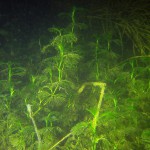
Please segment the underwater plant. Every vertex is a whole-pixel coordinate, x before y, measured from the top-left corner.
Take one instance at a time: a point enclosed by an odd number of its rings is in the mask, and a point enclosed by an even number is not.
[[[51,150],[55,149],[68,150],[100,150],[121,150],[134,149],[139,150],[144,149],[148,150],[150,146],[149,116],[150,112],[149,108],[150,100],[150,69],[149,42],[147,41],[149,34],[146,19],[140,15],[141,9],[132,9],[127,5],[125,10],[117,9],[111,14],[112,9],[98,9],[94,12],[89,9],[80,9],[73,7],[72,12],[68,14],[62,13],[59,17],[67,16],[70,21],[68,27],[52,27],[48,29],[50,34],[42,35],[46,40],[32,41],[33,37],[27,47],[32,47],[35,43],[38,48],[37,53],[28,55],[26,59],[21,59],[17,57],[15,60],[8,61],[4,59],[0,60],[0,99],[1,103],[0,108],[0,149],[21,150],[47,149]],[[130,13],[129,18],[124,16],[124,12],[129,7]],[[110,8],[116,6],[113,3]],[[150,18],[146,14],[145,18]],[[85,23],[84,31],[82,28]],[[63,23],[68,25],[67,21]],[[135,16],[137,18],[132,20]]]

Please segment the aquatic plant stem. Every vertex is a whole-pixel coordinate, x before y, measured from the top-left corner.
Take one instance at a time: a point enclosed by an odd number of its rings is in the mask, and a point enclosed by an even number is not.
[[[27,104],[27,110],[29,114],[30,119],[31,118],[35,131],[36,135],[37,135],[38,143],[38,150],[42,149],[41,148],[41,138],[38,132],[38,129],[34,119],[32,115],[31,105],[29,104]]]
[[[97,145],[96,136],[96,129],[99,115],[102,102],[103,98],[106,85],[106,83],[98,82],[87,82],[85,83],[84,83],[78,91],[79,94],[83,91],[86,86],[91,85],[96,86],[94,87],[99,86],[100,88],[99,100],[98,102],[96,112],[93,119],[91,123],[91,125],[93,132],[93,138],[92,142],[93,144],[92,148],[93,146],[92,150],[96,150],[96,143]]]
[[[72,133],[68,133],[67,135],[60,140],[49,149],[50,150],[52,150],[54,148],[67,138],[72,135]]]

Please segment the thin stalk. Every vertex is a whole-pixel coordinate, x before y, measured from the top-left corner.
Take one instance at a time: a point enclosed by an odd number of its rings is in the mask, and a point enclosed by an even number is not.
[[[95,114],[93,119],[92,122],[91,127],[92,125],[93,135],[92,145],[93,143],[92,148],[94,150],[96,150],[96,143],[97,145],[96,136],[96,129],[99,115],[100,111],[103,98],[106,85],[106,83],[98,82],[87,82],[85,83],[84,83],[78,91],[79,94],[83,91],[86,86],[91,85],[95,87],[98,86],[100,87],[99,100],[97,106],[96,114]]]
[[[31,118],[35,131],[38,141],[38,150],[42,149],[41,148],[41,139],[40,135],[38,131],[38,129],[34,119],[32,115],[31,105],[29,104],[27,104],[27,110],[29,114],[30,119]]]
[[[61,143],[62,142],[67,138],[73,134],[71,133],[68,134],[60,140],[49,149],[50,150],[51,150]]]

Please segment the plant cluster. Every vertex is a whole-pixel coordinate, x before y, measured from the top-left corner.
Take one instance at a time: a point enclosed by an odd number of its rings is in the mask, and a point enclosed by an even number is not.
[[[150,149],[150,112],[149,108],[150,104],[150,57],[149,52],[150,46],[148,39],[150,36],[148,22],[145,17],[141,16],[139,12],[149,13],[144,8],[132,10],[131,7],[126,6],[130,11],[130,16],[123,16],[125,12],[121,8],[112,13],[111,10],[99,9],[95,12],[92,11],[88,12],[88,16],[84,22],[80,22],[80,17],[86,18],[77,8],[73,8],[70,16],[71,24],[63,28],[56,27],[48,28],[52,36],[49,43],[43,45],[39,42],[40,48],[40,52],[36,54],[38,59],[35,64],[31,58],[21,60],[5,59],[5,53],[0,62],[0,99],[1,103],[0,108],[0,149],[19,150],[43,150],[100,150],[121,150],[134,149],[139,150],[143,149],[147,150]]]

